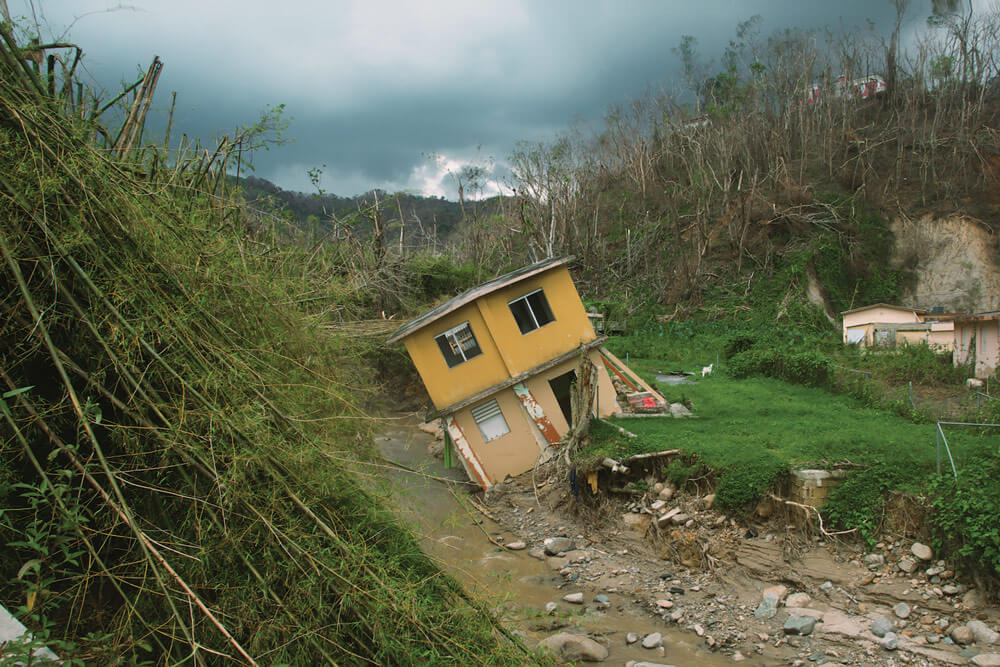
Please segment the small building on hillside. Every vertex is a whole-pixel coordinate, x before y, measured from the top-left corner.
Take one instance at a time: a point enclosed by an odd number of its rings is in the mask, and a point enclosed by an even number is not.
[[[881,303],[842,312],[842,324],[843,342],[866,346],[877,346],[890,347],[903,344],[925,344],[941,351],[950,351],[955,349],[955,315]]]
[[[400,327],[387,342],[403,342],[420,375],[435,409],[428,418],[438,419],[470,478],[486,488],[510,475],[516,475],[531,469],[539,458],[551,456],[570,423],[570,391],[582,353],[589,356],[598,371],[593,413],[602,418],[621,412],[611,374],[634,392],[649,392],[648,401],[665,406],[664,399],[601,345],[607,339],[596,335],[568,270],[569,257],[544,260],[488,281],[440,305]]]
[[[955,316],[955,348],[954,361],[956,365],[971,363],[974,377],[985,378],[994,374],[1000,362],[1000,311],[987,312]]]

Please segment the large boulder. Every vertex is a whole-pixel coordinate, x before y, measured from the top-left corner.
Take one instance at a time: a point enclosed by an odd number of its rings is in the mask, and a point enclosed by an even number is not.
[[[789,635],[810,635],[815,627],[816,619],[808,616],[790,616],[785,622],[783,626],[784,632]]]
[[[990,628],[984,622],[977,620],[971,620],[966,625],[972,632],[976,643],[980,645],[988,645],[995,644],[1000,638],[1000,634]]]
[[[538,647],[556,654],[560,659],[569,662],[575,661],[596,662],[603,662],[609,655],[608,649],[588,637],[567,633],[558,633],[540,641]]]
[[[544,540],[543,545],[546,555],[552,556],[556,556],[566,551],[574,549],[575,545],[572,539],[564,537],[552,537]]]

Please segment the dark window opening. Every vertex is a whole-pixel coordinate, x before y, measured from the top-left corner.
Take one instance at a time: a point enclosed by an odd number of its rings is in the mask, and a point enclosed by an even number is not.
[[[576,382],[576,371],[572,370],[549,380],[549,385],[566,420],[567,424],[572,424],[571,397],[570,399],[572,385]]]
[[[539,289],[525,296],[510,302],[509,307],[522,334],[526,334],[555,320],[543,291]]]
[[[456,366],[482,353],[477,341],[468,322],[466,322],[442,333],[435,337],[436,341],[449,368]]]

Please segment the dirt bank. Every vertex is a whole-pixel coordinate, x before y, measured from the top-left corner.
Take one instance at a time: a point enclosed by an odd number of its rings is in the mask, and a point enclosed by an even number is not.
[[[492,489],[485,499],[491,515],[516,539],[524,542],[571,586],[597,593],[616,593],[628,598],[631,605],[667,627],[681,630],[714,653],[751,664],[833,664],[898,665],[968,664],[978,654],[1000,653],[993,631],[1000,617],[996,609],[986,607],[980,592],[955,579],[949,563],[925,552],[910,539],[888,537],[867,554],[856,544],[808,534],[798,508],[774,505],[766,520],[739,523],[712,509],[711,498],[662,490],[657,480],[647,480],[650,490],[639,496],[590,495],[589,490],[578,490],[578,501],[568,489],[537,474],[534,485],[529,474]],[[574,538],[574,550],[553,556],[543,554],[545,540],[561,536]],[[790,623],[814,626],[808,635],[795,635],[783,630]],[[966,629],[968,621],[979,621],[975,640]],[[655,520],[673,509],[678,510],[665,522]]]

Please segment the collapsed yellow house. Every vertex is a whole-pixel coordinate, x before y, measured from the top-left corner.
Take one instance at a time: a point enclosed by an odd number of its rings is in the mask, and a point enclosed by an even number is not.
[[[618,378],[619,386],[645,395],[648,402],[665,405],[664,399],[601,345],[607,339],[596,335],[567,268],[572,257],[547,259],[489,281],[455,297],[400,327],[387,342],[403,341],[435,408],[428,419],[440,419],[447,438],[452,442],[468,475],[485,489],[509,475],[516,475],[531,469],[539,458],[550,457],[570,423],[570,389],[581,354],[587,354],[597,368],[597,388],[592,412],[601,418],[622,412],[609,371]]]

